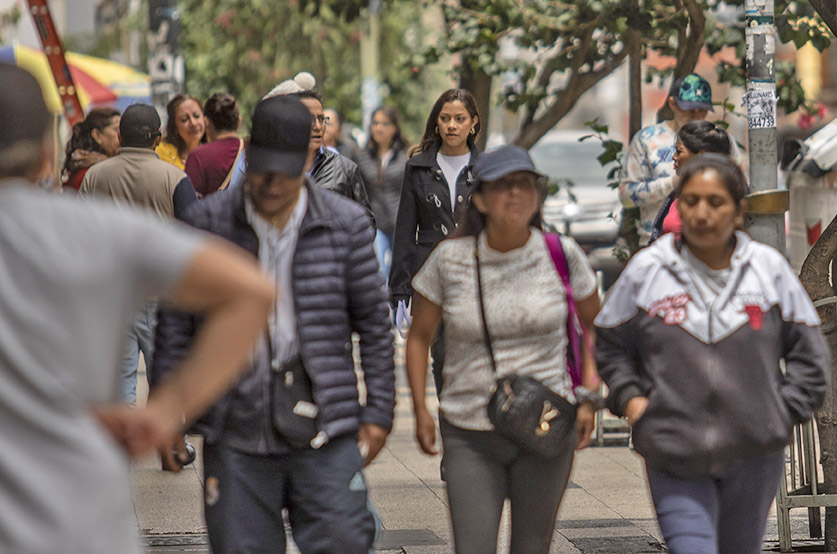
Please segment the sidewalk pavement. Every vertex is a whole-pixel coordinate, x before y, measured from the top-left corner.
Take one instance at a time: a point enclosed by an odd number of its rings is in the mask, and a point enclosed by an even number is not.
[[[590,447],[577,454],[570,483],[563,499],[549,554],[639,554],[665,551],[648,493],[641,458],[625,446]],[[398,400],[395,426],[385,448],[366,471],[371,499],[379,512],[384,530],[375,547],[379,553],[426,554],[451,554],[453,550],[444,486],[439,477],[439,458],[426,456],[420,452],[413,438],[413,421],[408,389],[402,374],[397,381]],[[180,552],[209,552],[202,512],[202,470],[200,456],[195,464],[176,475],[159,470],[159,458],[151,456],[134,464],[132,471],[135,510],[139,531],[149,554]],[[806,510],[791,512],[795,539],[807,537]],[[775,513],[771,513],[765,538],[775,546],[778,540]],[[502,539],[508,538],[508,510],[500,531]],[[428,386],[428,406],[435,408],[435,391]],[[287,553],[292,554],[298,552],[292,544]],[[192,441],[199,445],[200,437],[192,437]],[[497,551],[507,553],[507,546]]]

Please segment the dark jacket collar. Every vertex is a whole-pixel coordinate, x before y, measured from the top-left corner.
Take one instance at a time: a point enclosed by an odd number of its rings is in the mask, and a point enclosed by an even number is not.
[[[412,165],[419,167],[434,167],[436,164],[436,158],[438,151],[438,146],[434,146],[416,155],[409,160]],[[468,165],[472,166],[475,161],[482,152],[480,148],[474,144],[470,147],[471,157]]]
[[[326,213],[322,201],[322,196],[324,192],[316,186],[310,178],[306,176],[305,183],[308,193],[308,206],[305,214],[303,218],[301,230],[305,230],[318,226],[332,226],[332,221]],[[239,223],[244,225],[249,226],[247,219],[245,208],[245,186],[243,185],[233,189],[231,199],[234,216]]]

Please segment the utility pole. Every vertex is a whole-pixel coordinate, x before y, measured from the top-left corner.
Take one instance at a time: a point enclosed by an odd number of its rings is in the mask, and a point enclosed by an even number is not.
[[[180,15],[177,5],[177,0],[149,0],[149,31],[147,36],[149,76],[151,77],[152,101],[159,111],[164,111],[167,103],[175,95],[183,91],[185,78],[184,63],[183,57],[179,47]]]
[[[380,44],[380,22],[381,0],[369,0],[368,7],[368,13],[366,22],[360,21],[364,26],[360,42],[360,58],[362,82],[361,89],[362,125],[365,130],[370,123],[372,111],[380,105],[379,78],[380,58],[379,54]]]
[[[750,235],[757,240],[775,247],[781,252],[785,253],[785,212],[788,208],[788,195],[786,190],[782,191],[777,190],[777,170],[778,158],[777,149],[775,63],[775,43],[774,0],[745,0],[745,22],[747,89],[744,99],[748,116],[748,138],[750,186],[752,193],[748,199],[748,209],[745,224]]]

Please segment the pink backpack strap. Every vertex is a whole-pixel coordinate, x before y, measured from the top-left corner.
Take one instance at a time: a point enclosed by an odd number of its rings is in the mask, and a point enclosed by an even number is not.
[[[555,233],[544,233],[544,237],[553,262],[565,288],[568,313],[567,329],[568,343],[567,366],[574,388],[581,385],[582,351],[581,340],[582,336],[591,353],[593,352],[591,343],[579,314],[573,295],[568,264],[559,236]]]

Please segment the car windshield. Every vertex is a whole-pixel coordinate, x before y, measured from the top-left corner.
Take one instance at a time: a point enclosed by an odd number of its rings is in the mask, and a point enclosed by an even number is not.
[[[537,144],[530,150],[530,154],[536,167],[542,172],[552,179],[559,180],[568,179],[578,186],[600,186],[605,184],[609,181],[607,177],[610,166],[602,167],[596,157],[602,153],[602,146],[598,141],[590,139],[584,142],[569,139],[565,141],[541,143]]]

